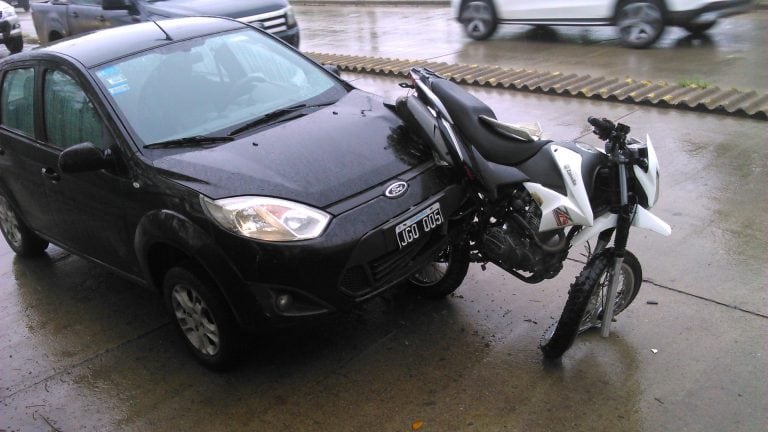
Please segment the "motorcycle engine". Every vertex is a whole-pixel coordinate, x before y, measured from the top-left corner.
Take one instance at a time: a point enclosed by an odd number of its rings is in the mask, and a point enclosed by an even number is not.
[[[480,251],[484,258],[526,281],[535,283],[544,279],[553,278],[560,272],[565,255],[563,250],[545,250],[540,244],[547,245],[558,241],[558,236],[562,236],[562,230],[545,233],[538,233],[541,216],[541,210],[534,200],[525,191],[525,200],[514,200],[507,210],[502,220],[486,228],[482,236],[480,247]],[[519,275],[520,271],[532,274],[528,276]]]

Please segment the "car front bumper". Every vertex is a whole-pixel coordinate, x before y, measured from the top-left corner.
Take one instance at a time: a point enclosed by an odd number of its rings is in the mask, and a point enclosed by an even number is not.
[[[222,246],[230,261],[240,274],[248,291],[258,305],[263,315],[271,325],[282,325],[344,309],[371,298],[396,285],[431,261],[437,253],[444,249],[451,237],[461,235],[461,224],[452,218],[459,210],[465,199],[466,192],[463,186],[450,183],[439,174],[440,168],[432,167],[407,180],[410,186],[407,193],[398,199],[390,199],[377,192],[373,197],[360,194],[332,207],[331,212],[339,211],[323,235],[315,240],[279,244],[253,241],[221,231],[215,240]],[[441,225],[425,234],[412,243],[400,248],[395,235],[395,226],[435,203],[439,203],[444,221]],[[240,310],[238,316],[249,312]]]

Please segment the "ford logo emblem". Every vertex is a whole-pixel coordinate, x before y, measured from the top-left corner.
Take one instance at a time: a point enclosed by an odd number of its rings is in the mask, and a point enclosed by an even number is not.
[[[385,191],[385,196],[389,198],[396,198],[405,193],[408,188],[408,183],[400,181],[390,185]]]

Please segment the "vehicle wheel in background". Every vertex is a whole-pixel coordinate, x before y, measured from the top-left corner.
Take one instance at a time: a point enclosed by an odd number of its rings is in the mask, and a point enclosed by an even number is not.
[[[410,287],[415,290],[423,297],[436,299],[444,297],[454,292],[462,283],[468,271],[470,261],[468,249],[463,246],[451,245],[439,253],[434,259],[423,268],[409,277],[407,282]]]
[[[471,38],[477,40],[484,40],[492,36],[496,29],[498,24],[494,7],[489,0],[470,0],[465,3],[461,10],[460,21],[464,26],[466,34]]]
[[[22,36],[12,37],[5,41],[6,48],[10,51],[11,55],[22,51],[24,43]]]
[[[176,328],[198,361],[210,369],[221,370],[231,366],[239,353],[241,344],[241,331],[229,306],[213,281],[202,272],[180,267],[174,267],[167,272],[163,285],[163,295],[166,303],[170,310]]]
[[[652,0],[642,0],[636,1],[630,0],[621,3],[617,10],[615,21],[623,44],[628,47],[635,48],[645,48],[650,46],[658,40],[664,29],[663,13],[661,8],[657,2]]]
[[[690,23],[683,26],[689,33],[694,34],[700,34],[705,32],[712,28],[718,21],[714,21],[709,23],[694,24]]]
[[[38,236],[19,218],[15,210],[7,198],[0,192],[0,230],[12,250],[18,255],[24,257],[28,257],[40,255],[47,249],[49,243]]]

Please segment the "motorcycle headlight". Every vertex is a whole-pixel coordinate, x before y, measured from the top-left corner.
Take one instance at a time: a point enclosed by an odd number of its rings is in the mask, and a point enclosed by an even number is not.
[[[212,200],[200,195],[201,204],[211,218],[224,228],[236,234],[255,239],[267,241],[284,242],[311,239],[321,235],[329,223],[331,216],[323,211],[301,204],[276,198],[253,196],[245,196],[216,200]]]

